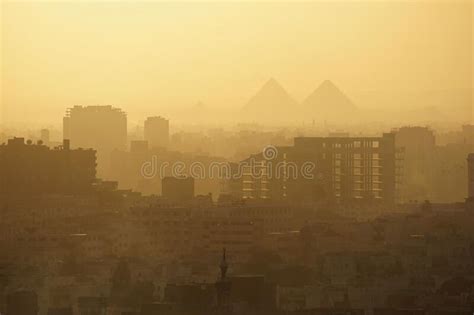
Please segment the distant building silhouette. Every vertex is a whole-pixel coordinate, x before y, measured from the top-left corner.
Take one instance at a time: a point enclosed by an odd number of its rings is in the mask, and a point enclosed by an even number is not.
[[[159,116],[157,117],[148,117],[144,124],[144,139],[147,141],[151,148],[156,147],[167,148],[169,143],[169,120]]]
[[[469,210],[474,210],[474,153],[470,153],[467,157],[467,196],[466,205]]]
[[[135,140],[130,142],[130,152],[133,153],[147,153],[148,149],[148,143],[147,141]]]
[[[470,153],[472,154],[469,154],[467,159],[468,163],[468,197],[474,199],[474,153]]]
[[[431,183],[434,177],[433,170],[433,161],[435,157],[435,136],[433,130],[427,127],[412,126],[399,128],[395,133],[395,144],[397,148],[403,149],[403,171],[404,175],[400,193],[400,197],[402,201],[423,199],[433,199],[433,191]]]
[[[172,202],[178,202],[189,201],[193,199],[194,195],[194,178],[190,177],[164,177],[162,181],[162,196]]]
[[[49,146],[50,142],[50,131],[47,129],[42,129],[40,133],[40,139],[44,145]]]
[[[462,131],[463,143],[466,144],[474,144],[474,125],[463,125],[462,127]]]
[[[69,140],[64,140],[64,146],[51,149],[46,146],[38,144],[26,143],[23,138],[14,138],[9,140],[7,144],[0,145],[0,193],[14,194],[19,193],[79,193],[89,191],[96,179],[96,159],[94,150],[71,150],[69,147]]]
[[[12,293],[7,296],[6,307],[6,315],[34,315],[38,314],[39,309],[38,302],[38,298],[37,294],[33,291],[17,291]]]
[[[127,120],[126,113],[120,109],[109,105],[105,106],[75,106],[68,109],[63,120],[63,139],[69,139],[74,148],[92,148],[97,150],[98,171],[101,175],[106,174],[110,161],[110,153],[116,149],[125,150],[127,141]]]

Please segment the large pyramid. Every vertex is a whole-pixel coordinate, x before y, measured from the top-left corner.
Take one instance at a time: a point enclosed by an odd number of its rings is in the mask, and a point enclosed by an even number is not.
[[[264,118],[263,115],[275,118],[282,118],[293,113],[298,104],[288,93],[275,79],[271,78],[261,88],[248,102],[243,109],[246,115],[254,116],[257,115],[261,118]]]
[[[352,101],[335,85],[330,80],[326,80],[309,95],[303,102],[303,108],[306,113],[316,115],[322,117],[336,117],[342,115],[352,114],[356,112],[356,107]]]

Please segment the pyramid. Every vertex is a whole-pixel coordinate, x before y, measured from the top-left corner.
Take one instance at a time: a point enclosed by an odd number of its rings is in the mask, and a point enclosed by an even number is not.
[[[282,116],[290,114],[294,112],[295,108],[298,104],[288,93],[275,79],[271,78],[260,89],[248,102],[243,109],[247,114],[270,115],[275,116]]]
[[[328,80],[326,80],[313,91],[303,102],[303,107],[305,112],[321,116],[334,116],[350,114],[355,112],[357,108],[354,104],[335,84]]]

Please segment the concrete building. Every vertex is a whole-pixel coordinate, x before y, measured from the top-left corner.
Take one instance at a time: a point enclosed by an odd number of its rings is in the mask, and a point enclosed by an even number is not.
[[[400,197],[402,201],[415,200],[424,200],[428,199],[432,200],[434,196],[434,190],[431,184],[433,182],[434,174],[435,146],[435,136],[433,130],[427,127],[422,127],[415,126],[411,127],[403,127],[395,131],[395,144],[397,148],[402,149],[404,153],[403,164],[403,172],[404,170],[403,183],[401,186]]]
[[[52,149],[42,144],[32,144],[29,140],[26,144],[23,138],[14,138],[9,140],[7,144],[0,145],[0,193],[12,195],[14,194],[37,193],[66,193],[70,192],[79,193],[91,190],[92,186],[96,179],[96,160],[95,151],[91,149],[87,150],[77,149],[72,151],[69,147],[69,141],[65,140],[63,146]]]
[[[43,143],[44,145],[49,146],[50,142],[50,133],[49,129],[41,129],[40,135],[40,139]]]
[[[168,200],[172,202],[182,202],[191,201],[194,196],[194,178],[190,177],[184,177],[180,178],[174,177],[164,177],[162,181],[162,196]]]
[[[94,148],[97,152],[98,171],[101,176],[106,175],[110,162],[110,155],[113,150],[125,150],[127,142],[127,120],[126,113],[120,109],[109,105],[105,106],[75,106],[68,109],[63,120],[63,139],[69,139],[74,148]]]
[[[473,145],[474,143],[474,125],[463,125],[462,128],[462,143],[466,144],[470,144]]]
[[[148,150],[148,142],[146,141],[136,140],[130,142],[130,152],[135,153],[146,153]]]
[[[332,200],[340,202],[359,200],[377,200],[391,203],[395,202],[396,162],[395,137],[393,133],[387,133],[380,137],[298,137],[294,139],[294,147],[274,147],[275,154],[269,158],[265,153],[258,154],[243,162],[244,166],[240,168],[243,172],[239,179],[242,192],[235,192],[242,195],[244,199],[260,199],[287,200],[293,202],[315,202],[325,200]]]
[[[190,206],[162,205],[156,204],[152,206],[138,207],[132,207],[128,213],[127,220],[134,223],[139,228],[133,235],[149,235],[150,239],[141,246],[146,255],[155,255],[165,260],[172,261],[176,259],[188,259],[205,262],[219,260],[223,247],[227,248],[230,254],[228,258],[232,260],[234,264],[242,264],[247,262],[252,250],[263,240],[264,232],[264,224],[271,225],[268,221],[271,209],[266,209],[268,214],[267,219],[263,218],[262,211],[258,212],[258,208],[246,208],[238,207],[234,208],[209,206],[204,208]],[[279,209],[274,209],[276,213],[273,217],[281,221],[283,217]]]
[[[169,144],[169,120],[159,116],[157,117],[148,117],[144,124],[144,138],[149,144],[151,148],[156,147],[167,148]]]

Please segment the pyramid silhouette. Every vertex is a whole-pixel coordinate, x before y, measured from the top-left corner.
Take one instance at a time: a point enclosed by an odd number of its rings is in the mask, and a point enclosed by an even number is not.
[[[286,115],[293,112],[298,104],[288,93],[275,79],[272,78],[266,82],[248,102],[244,107],[243,110],[251,114],[266,114],[266,113],[274,115]]]
[[[303,102],[303,107],[306,112],[324,116],[331,116],[347,114],[355,112],[357,108],[354,104],[335,84],[328,80],[326,80],[315,89]]]

